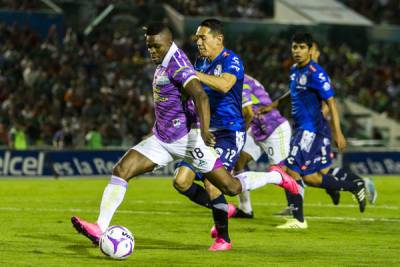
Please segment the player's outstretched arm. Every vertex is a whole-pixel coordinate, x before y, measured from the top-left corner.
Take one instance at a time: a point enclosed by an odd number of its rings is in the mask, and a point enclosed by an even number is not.
[[[343,151],[346,147],[346,141],[342,132],[340,124],[340,119],[337,108],[335,99],[334,97],[330,97],[326,102],[327,102],[329,109],[331,117],[331,128],[334,140],[339,150],[339,151]]]
[[[277,99],[273,101],[270,105],[261,107],[257,110],[257,114],[261,114],[270,112],[272,109],[276,109],[277,108],[283,103],[289,100],[290,95],[290,91],[287,91],[287,92]]]
[[[215,137],[209,132],[210,118],[210,111],[209,100],[207,95],[203,89],[200,83],[197,79],[193,79],[188,83],[187,83],[183,89],[187,95],[190,95],[193,99],[199,116],[200,122],[200,126],[202,137],[205,143],[210,146],[214,146],[215,142]]]
[[[252,120],[253,120],[254,115],[252,107],[252,105],[246,105],[248,106],[244,106],[242,109],[243,116],[245,121],[246,129],[248,129]]]
[[[233,86],[236,82],[237,79],[235,75],[228,73],[222,73],[222,75],[221,76],[217,76],[205,74],[201,72],[196,72],[197,76],[199,77],[201,82],[212,88],[212,89],[221,93],[227,93]]]

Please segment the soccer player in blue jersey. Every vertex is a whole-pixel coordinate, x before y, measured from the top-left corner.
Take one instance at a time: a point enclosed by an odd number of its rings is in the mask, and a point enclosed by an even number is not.
[[[346,148],[346,141],[341,131],[340,122],[333,91],[329,77],[321,66],[311,59],[312,37],[309,33],[297,33],[292,37],[291,50],[292,56],[295,62],[290,71],[290,82],[289,86],[292,103],[292,115],[294,123],[294,133],[291,141],[290,152],[285,163],[288,169],[288,173],[302,184],[301,177],[308,186],[324,188],[328,190],[347,191],[352,192],[359,204],[360,212],[364,211],[366,206],[365,183],[362,179],[342,180],[336,178],[333,174],[330,166],[332,162],[331,149],[331,142],[332,136],[340,152]],[[295,195],[291,200],[294,206],[292,219],[277,227],[282,229],[295,228],[307,229],[307,223],[304,219],[303,212],[303,199],[301,195]],[[328,105],[332,126],[331,129],[321,110],[321,106],[324,102]]]
[[[195,64],[196,73],[200,80],[209,98],[211,112],[210,129],[214,135],[216,142],[214,147],[226,169],[230,172],[235,165],[245,141],[245,124],[242,114],[242,93],[244,74],[244,67],[239,56],[224,47],[223,24],[217,19],[207,19],[202,22],[198,28],[195,36],[200,55]],[[209,250],[229,250],[231,246],[228,230],[228,217],[229,207],[223,194],[207,180],[204,181],[207,193],[204,188],[194,182],[196,174],[192,166],[185,162],[181,162],[175,176],[174,186],[177,190],[196,203],[211,208],[215,225],[212,231],[212,237],[216,237],[215,241]],[[288,186],[297,191],[298,187],[292,179],[287,179],[281,168],[277,168],[267,174],[271,180],[267,183],[274,183],[284,187]],[[201,175],[196,176],[201,179]]]

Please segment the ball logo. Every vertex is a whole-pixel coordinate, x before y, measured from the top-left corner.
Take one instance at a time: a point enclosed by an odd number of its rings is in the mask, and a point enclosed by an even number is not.
[[[328,91],[331,87],[329,82],[325,82],[323,85],[323,89],[326,91]]]

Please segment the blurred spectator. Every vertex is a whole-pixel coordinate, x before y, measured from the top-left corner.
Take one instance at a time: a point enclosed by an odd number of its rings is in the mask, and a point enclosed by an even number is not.
[[[400,24],[400,4],[399,0],[365,0],[361,1],[357,0],[339,0],[346,5],[375,22],[381,24]]]
[[[10,149],[21,150],[26,150],[28,146],[28,142],[27,137],[25,133],[25,127],[23,122],[19,120],[14,120],[11,128],[10,128],[8,141]]]
[[[91,149],[98,149],[102,148],[102,136],[99,130],[98,131],[98,126],[94,125],[93,125],[85,137],[86,143],[86,148]]]

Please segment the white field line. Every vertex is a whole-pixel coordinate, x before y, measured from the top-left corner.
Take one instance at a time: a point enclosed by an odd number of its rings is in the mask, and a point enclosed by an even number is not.
[[[0,212],[4,211],[5,212],[9,211],[14,212],[30,212],[28,213],[37,212],[42,212],[65,213],[69,212],[72,213],[93,213],[97,214],[99,212],[96,210],[87,209],[71,208],[62,209],[58,208],[27,208],[5,207],[0,207]],[[319,221],[354,221],[377,222],[391,222],[398,223],[400,222],[400,218],[392,218],[364,217],[360,218],[352,217],[328,216],[324,217],[316,216],[307,216],[307,219]],[[160,211],[142,211],[122,210],[118,210],[117,213],[128,214],[153,215],[169,215],[176,216],[176,212]],[[210,216],[203,214],[197,214],[203,216]]]

